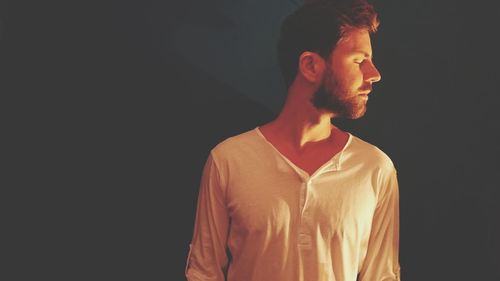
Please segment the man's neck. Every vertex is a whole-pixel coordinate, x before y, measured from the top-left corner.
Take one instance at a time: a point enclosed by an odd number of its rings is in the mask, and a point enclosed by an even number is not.
[[[298,96],[292,96],[288,98],[281,112],[277,118],[271,122],[263,126],[265,131],[280,142],[286,141],[294,150],[301,151],[305,146],[309,146],[331,140],[332,129],[335,128],[331,123],[332,114],[327,112],[316,109],[308,99],[304,97]]]

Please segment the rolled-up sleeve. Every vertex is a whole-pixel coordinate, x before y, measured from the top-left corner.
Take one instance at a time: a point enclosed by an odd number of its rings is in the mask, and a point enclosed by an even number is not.
[[[185,274],[188,281],[221,281],[225,280],[225,273],[227,268],[228,260],[226,249],[227,239],[229,224],[229,218],[225,202],[224,184],[221,180],[221,176],[211,152],[206,162],[203,171],[200,187],[197,208],[193,238],[191,243],[186,266]]]
[[[381,188],[378,197],[378,203],[373,217],[370,237],[366,256],[359,275],[359,281],[400,281],[399,250],[399,194],[397,177],[395,168],[388,175],[381,180]]]

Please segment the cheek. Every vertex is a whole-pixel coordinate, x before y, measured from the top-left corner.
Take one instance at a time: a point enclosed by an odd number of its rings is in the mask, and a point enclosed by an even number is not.
[[[352,61],[346,61],[341,64],[339,64],[337,69],[338,69],[337,73],[340,79],[348,83],[349,86],[353,86],[353,84],[357,84],[362,83],[363,79],[363,72],[361,68],[361,65],[353,63]]]
[[[342,76],[338,77],[340,82],[343,87],[344,88],[350,91],[352,91],[356,90],[362,86],[363,84],[363,76],[360,70],[358,69],[349,69],[349,71],[345,71]]]
[[[350,72],[348,77],[349,81],[350,88],[353,89],[358,89],[363,86],[364,82],[364,78],[362,71],[358,68],[359,69],[354,69]]]

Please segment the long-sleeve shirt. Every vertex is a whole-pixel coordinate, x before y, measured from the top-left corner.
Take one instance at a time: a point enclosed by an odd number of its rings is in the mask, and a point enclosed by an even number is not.
[[[202,175],[194,232],[186,267],[186,276],[189,281],[350,281],[381,281],[399,280],[399,201],[396,171],[391,159],[378,148],[350,134],[347,142],[343,149],[310,176],[286,158],[265,138],[258,128],[225,140],[211,150]]]

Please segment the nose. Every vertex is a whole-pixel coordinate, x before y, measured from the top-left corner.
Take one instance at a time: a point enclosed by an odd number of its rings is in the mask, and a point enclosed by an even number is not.
[[[381,80],[381,75],[380,73],[371,60],[369,64],[367,64],[367,68],[365,72],[365,81],[373,83],[377,82]]]

